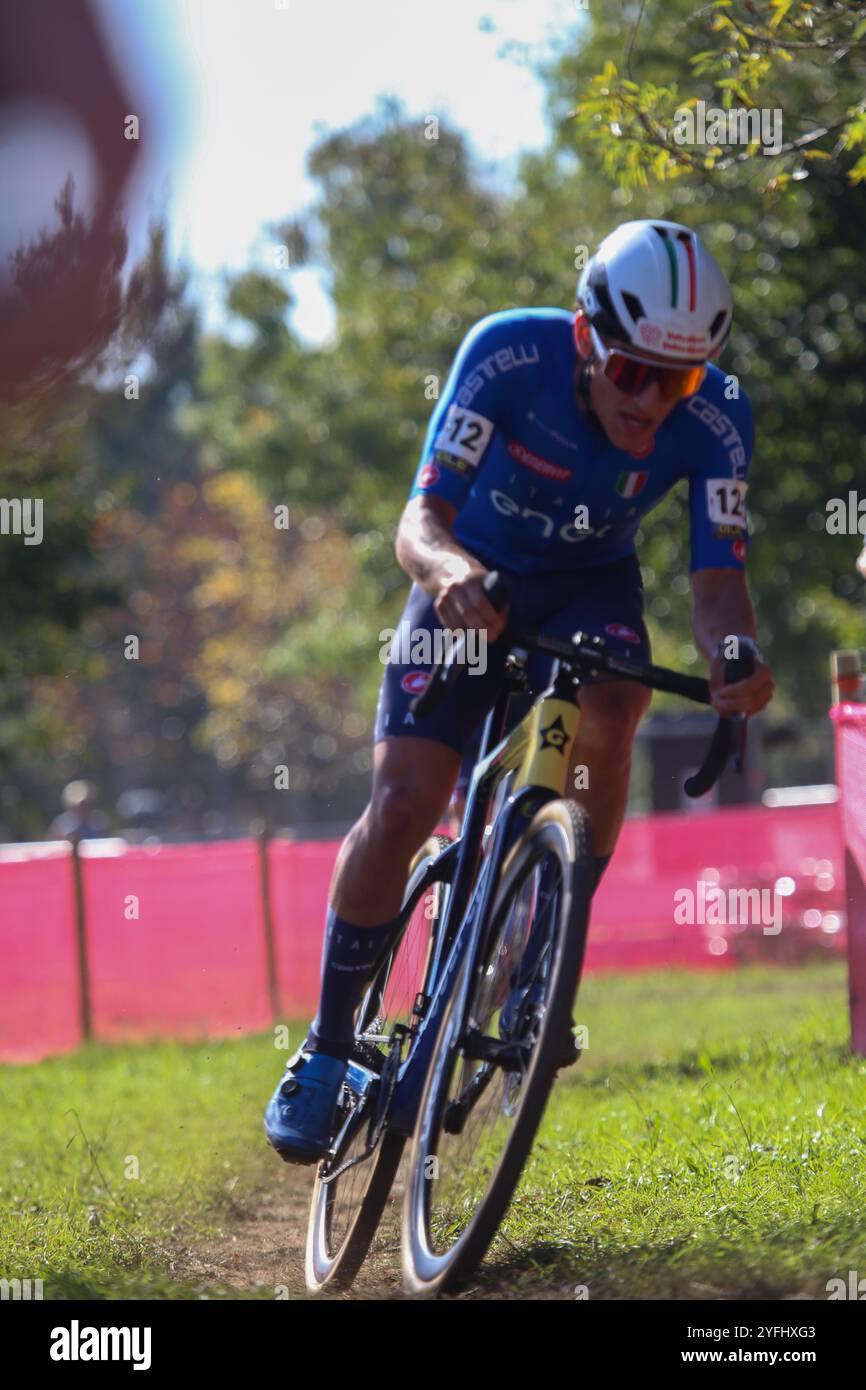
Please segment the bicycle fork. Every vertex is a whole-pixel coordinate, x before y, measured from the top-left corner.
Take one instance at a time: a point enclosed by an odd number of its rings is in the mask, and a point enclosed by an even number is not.
[[[493,841],[471,895],[464,917],[424,1010],[412,1050],[397,1081],[388,1129],[409,1136],[414,1128],[422,1090],[442,1018],[451,1000],[461,969],[469,958],[469,966],[464,983],[464,996],[456,1005],[461,1015],[461,1033],[465,1026],[466,998],[483,939],[483,929],[492,908],[497,875],[492,871],[500,867],[507,852],[525,829],[528,816],[556,795],[552,792],[527,785],[511,796],[494,826]],[[442,925],[443,933],[448,931],[448,918]],[[446,911],[450,915],[454,900],[453,896]],[[526,808],[530,801],[533,805],[530,813]]]

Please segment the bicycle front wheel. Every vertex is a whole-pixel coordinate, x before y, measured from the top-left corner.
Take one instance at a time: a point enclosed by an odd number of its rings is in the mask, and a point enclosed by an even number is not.
[[[587,813],[573,801],[556,800],[541,808],[504,862],[477,960],[468,959],[442,1022],[429,1069],[413,1141],[403,1213],[402,1245],[404,1282],[408,1292],[428,1294],[458,1288],[481,1261],[508,1206],[537,1131],[562,1055],[562,1038],[568,1028],[583,959],[593,881],[590,822]]]

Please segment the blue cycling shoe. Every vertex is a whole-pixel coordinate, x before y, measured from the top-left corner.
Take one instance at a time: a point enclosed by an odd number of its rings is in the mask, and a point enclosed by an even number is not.
[[[322,1053],[305,1051],[303,1046],[288,1063],[285,1073],[271,1099],[265,1112],[264,1127],[268,1140],[284,1161],[302,1164],[312,1164],[325,1156],[331,1139],[333,1121],[341,1086],[347,1071],[347,1063]]]
[[[501,1039],[508,1041],[526,1034],[534,1014],[543,1003],[544,991],[541,982],[536,981],[529,985],[517,985],[512,988],[500,1013],[499,1030]],[[573,1029],[572,1023],[563,1032],[557,1052],[557,1069],[574,1064],[581,1055]]]

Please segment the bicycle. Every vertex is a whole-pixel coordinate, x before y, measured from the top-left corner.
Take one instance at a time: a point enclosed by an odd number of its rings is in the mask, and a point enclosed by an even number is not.
[[[575,697],[581,682],[603,675],[626,678],[709,705],[709,682],[612,653],[602,638],[576,632],[570,640],[526,632],[511,635],[503,687],[487,719],[458,840],[433,835],[414,859],[404,899],[399,939],[380,965],[358,1011],[354,1046],[339,1100],[331,1146],[316,1175],[307,1238],[306,1279],[310,1291],[349,1286],[368,1251],[388,1199],[406,1143],[412,1137],[403,1207],[401,1250],[405,1288],[417,1295],[456,1290],[475,1269],[495,1236],[531,1149],[558,1068],[582,969],[593,883],[592,829],[587,811],[562,795],[569,754],[581,717]],[[722,773],[732,753],[741,767],[746,724],[741,716],[719,720],[702,767],[685,785],[690,796],[706,793]],[[550,683],[516,727],[503,738],[511,694],[526,687],[528,656],[533,649],[554,657]],[[459,643],[412,705],[418,719],[435,707],[460,668]],[[728,681],[749,675],[753,658],[747,653],[725,664]],[[501,608],[508,588],[492,573],[484,583],[491,601]]]

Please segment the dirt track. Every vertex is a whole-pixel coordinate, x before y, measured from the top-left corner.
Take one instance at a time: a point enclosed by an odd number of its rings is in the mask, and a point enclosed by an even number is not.
[[[219,1234],[173,1251],[172,1275],[199,1287],[242,1292],[284,1290],[289,1299],[307,1298],[303,1274],[304,1253],[313,1171],[281,1165],[275,1170],[270,1165],[260,1186],[246,1193],[242,1205],[235,1202],[219,1220]],[[481,1273],[458,1298],[462,1300],[547,1299],[574,1301],[573,1280],[558,1262],[544,1270],[545,1252],[535,1252],[535,1257],[508,1260],[506,1248],[505,1259],[489,1260]],[[339,1299],[403,1299],[400,1269],[400,1199],[402,1195],[402,1167],[384,1219],[361,1273],[349,1293],[330,1296]]]
[[[306,1230],[312,1184],[312,1170],[268,1165],[257,1184],[246,1190],[241,1203],[234,1198],[218,1220],[218,1233],[206,1239],[186,1242],[172,1252],[172,1274],[199,1292],[211,1291],[214,1296],[251,1295],[306,1300],[303,1270]],[[500,1234],[478,1274],[464,1291],[452,1297],[458,1300],[517,1301],[575,1301],[575,1288],[586,1276],[555,1243],[519,1252]],[[352,1289],[348,1293],[316,1296],[344,1300],[403,1300],[400,1266],[400,1201],[402,1194],[402,1168],[376,1240]],[[651,1297],[666,1300],[801,1300],[820,1295],[757,1281],[747,1288],[702,1282],[687,1275],[668,1288],[663,1278]],[[634,1297],[618,1283],[617,1265],[631,1262],[630,1254],[604,1260],[604,1275],[595,1267],[591,1276],[592,1297],[606,1300]]]
[[[219,1235],[176,1252],[173,1272],[176,1277],[200,1284],[249,1292],[255,1288],[286,1291],[290,1299],[307,1297],[303,1275],[305,1240],[314,1171],[280,1164],[266,1184],[246,1197],[243,1207],[236,1206],[221,1219]],[[398,1208],[391,1207],[386,1231],[368,1258],[368,1265],[352,1292],[352,1297],[392,1298],[400,1297]]]

